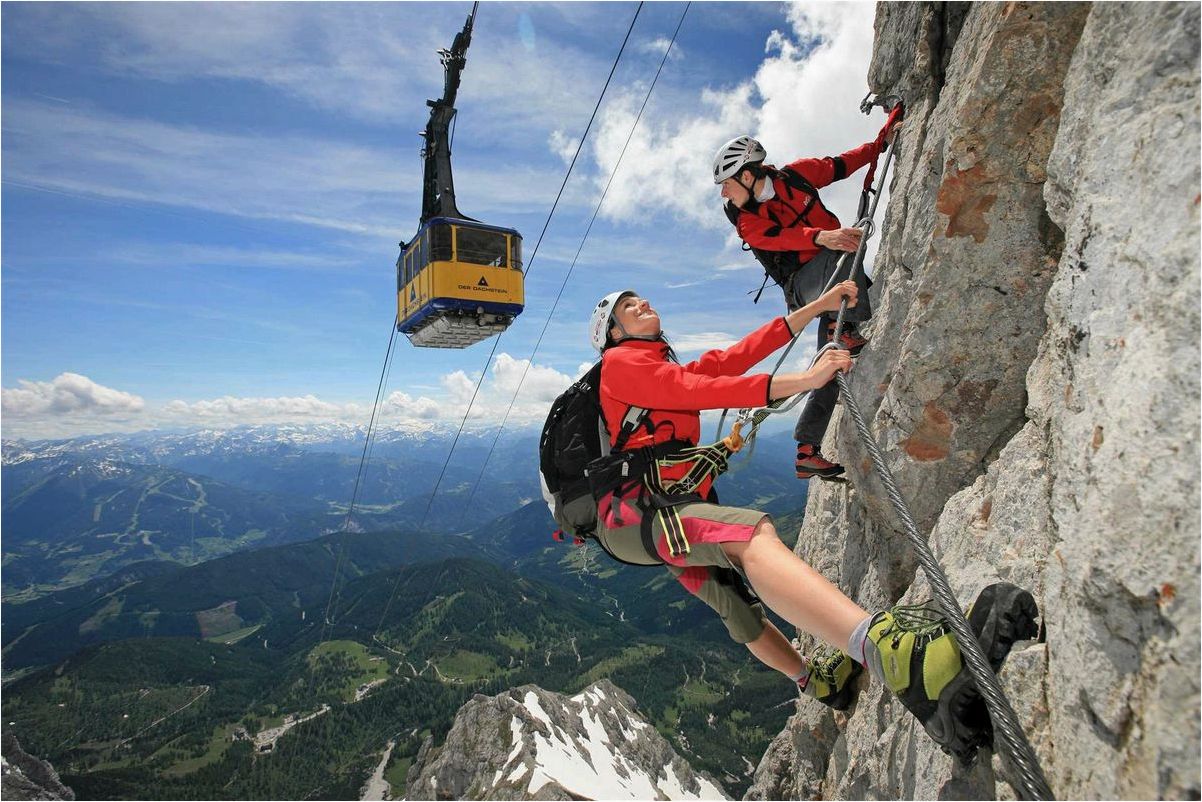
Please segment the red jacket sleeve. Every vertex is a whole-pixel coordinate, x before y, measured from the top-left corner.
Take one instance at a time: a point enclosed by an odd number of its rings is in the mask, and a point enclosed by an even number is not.
[[[788,167],[801,175],[818,189],[849,176],[869,163],[878,153],[875,139],[846,152],[837,157],[807,158],[791,163]]]
[[[645,349],[617,347],[606,352],[604,373],[606,386],[618,400],[628,405],[654,410],[695,411],[713,409],[761,406],[767,404],[771,376],[767,374],[744,376],[740,374],[787,342],[791,335],[782,317],[778,318],[749,335],[729,349],[706,352],[699,360],[685,365],[664,361],[658,352]]]
[[[740,376],[756,364],[787,343],[793,337],[783,317],[768,322],[727,349],[716,349],[705,352],[698,359],[683,366],[685,370],[710,376]]]
[[[799,261],[803,263],[814,257],[822,249],[815,242],[815,237],[824,230],[820,228],[800,226],[783,227],[769,219],[750,212],[745,211],[739,214],[736,226],[739,236],[752,247],[770,251],[795,251],[799,253]]]

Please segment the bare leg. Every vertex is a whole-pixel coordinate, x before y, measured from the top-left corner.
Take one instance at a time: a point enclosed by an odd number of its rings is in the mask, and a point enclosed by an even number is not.
[[[767,622],[765,629],[760,636],[746,645],[753,655],[764,664],[792,678],[800,674],[805,664],[803,659],[780,630],[772,622]]]
[[[828,580],[802,560],[780,541],[771,522],[766,517],[757,527],[751,539],[746,542],[722,543],[723,548],[728,557],[743,570],[756,593],[767,606],[795,626],[818,637],[835,648],[845,650],[854,630],[869,614],[853,602]]]

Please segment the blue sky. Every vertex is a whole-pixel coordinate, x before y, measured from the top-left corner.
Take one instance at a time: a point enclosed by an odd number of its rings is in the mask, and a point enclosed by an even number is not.
[[[162,427],[367,421],[395,310],[396,243],[414,232],[420,208],[419,136],[428,115],[425,99],[441,94],[442,70],[434,50],[449,45],[471,8],[465,3],[13,3],[3,4],[1,334],[4,436],[45,437]],[[842,152],[872,137],[883,120],[859,115],[872,43],[872,4],[701,3],[693,5],[514,407],[513,426],[539,422],[551,398],[590,360],[585,321],[598,296],[629,285],[653,301],[683,356],[730,343],[782,309],[778,290],[751,304],[762,273],[738,247],[707,172],[714,149],[740,132],[760,136],[774,162]],[[480,8],[459,96],[454,155],[457,198],[465,214],[523,232],[528,264],[526,311],[502,338],[471,420],[475,427],[497,422],[504,413],[684,4],[646,3],[558,210],[533,262],[529,260],[562,178],[637,5],[633,3],[482,3]],[[458,425],[492,342],[461,351],[414,348],[402,337],[389,382],[383,426]],[[828,204],[850,223],[860,182],[857,176],[823,192]]]

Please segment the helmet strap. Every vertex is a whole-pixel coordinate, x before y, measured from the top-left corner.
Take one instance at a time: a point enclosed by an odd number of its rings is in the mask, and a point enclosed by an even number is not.
[[[615,345],[623,341],[628,340],[658,341],[662,339],[662,333],[655,335],[637,335],[629,334],[622,324],[615,318],[611,318],[610,330],[617,328],[621,335],[619,338],[612,338]]]
[[[755,189],[755,184],[764,174],[762,170],[752,169],[751,163],[741,168],[734,178],[736,183],[748,193],[748,202],[753,202],[757,200]],[[744,171],[750,172],[753,177],[750,185],[744,184],[741,180],[741,176]]]

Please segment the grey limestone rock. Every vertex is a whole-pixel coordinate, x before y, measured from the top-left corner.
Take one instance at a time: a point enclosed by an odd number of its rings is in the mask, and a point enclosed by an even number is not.
[[[62,783],[56,770],[47,762],[30,755],[22,749],[16,737],[6,732],[0,740],[0,792],[0,796],[8,800],[75,800],[74,792]]]
[[[877,92],[904,91],[910,102],[876,269],[877,315],[851,385],[915,518],[965,606],[985,585],[1003,578],[1032,590],[1045,614],[1046,642],[1020,644],[1000,673],[1001,682],[1059,798],[1197,798],[1199,794],[1199,327],[1199,6],[1195,4],[921,4],[879,6],[871,84]],[[888,694],[872,686],[861,695],[845,725],[821,731],[822,711],[799,711],[765,756],[747,798],[1015,798],[1001,754],[965,770],[943,755]],[[849,467],[851,486],[812,488],[797,551],[869,610],[932,595],[847,417],[838,414],[825,447]]]

